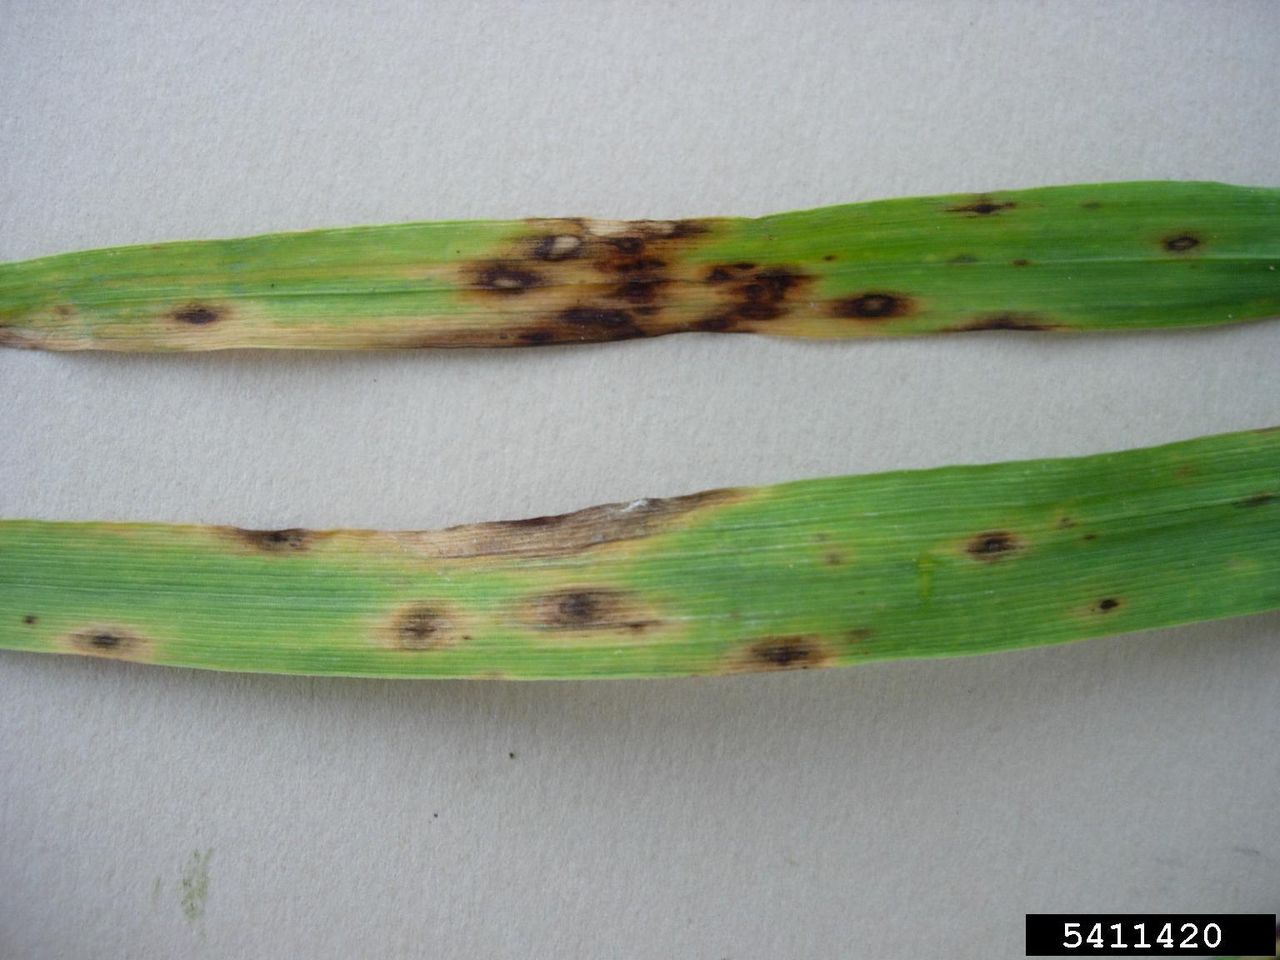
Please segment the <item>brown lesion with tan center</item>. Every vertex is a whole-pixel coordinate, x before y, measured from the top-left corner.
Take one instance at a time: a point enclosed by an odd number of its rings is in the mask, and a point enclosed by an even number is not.
[[[732,650],[724,662],[723,673],[768,672],[772,671],[812,669],[833,666],[837,659],[831,644],[821,637],[808,634],[769,636],[752,640]]]
[[[449,344],[515,346],[630,339],[689,331],[733,332],[768,331],[770,323],[787,317],[813,315],[815,275],[798,264],[744,261],[708,263],[695,256],[700,247],[715,235],[720,220],[618,221],[574,219],[525,221],[526,232],[482,260],[463,266],[456,278],[468,306],[482,327],[452,326],[447,337]],[[444,345],[439,340],[421,345]]]
[[[646,633],[661,627],[663,621],[652,608],[631,592],[609,587],[582,586],[565,588],[533,596],[522,603],[517,615],[518,621],[536,630],[558,633],[595,632],[623,632],[631,634]]]
[[[829,307],[831,315],[839,319],[874,322],[898,320],[912,316],[918,312],[918,305],[914,298],[902,292],[878,288],[874,288],[833,300]]]
[[[209,326],[226,319],[230,311],[226,306],[214,303],[202,301],[192,301],[177,307],[169,312],[168,317],[173,323],[190,328],[199,328]]]
[[[383,631],[387,644],[393,649],[409,652],[422,652],[446,649],[471,639],[470,633],[465,629],[462,614],[450,604],[439,601],[424,600],[403,605],[395,611]]]
[[[74,630],[63,639],[68,652],[110,659],[141,661],[151,660],[152,655],[151,642],[136,630],[110,624],[102,624],[81,627]]]
[[[697,268],[689,263],[689,255],[713,229],[715,220],[625,221],[562,219],[525,221],[526,230],[489,257],[461,268],[456,280],[467,303],[483,327],[470,331],[452,327],[447,341],[460,344],[511,346],[618,340],[654,336],[686,328],[677,317],[667,314],[683,285],[697,282]]]
[[[1161,245],[1165,251],[1175,254],[1185,254],[1197,249],[1203,245],[1204,241],[1199,235],[1189,232],[1182,232],[1167,236],[1161,241]]]
[[[767,331],[769,323],[789,315],[799,303],[808,299],[815,277],[794,265],[761,265],[747,261],[712,265],[705,269],[702,280],[712,291],[717,299],[716,306],[692,323],[693,329],[710,332]]]
[[[971,558],[984,562],[997,562],[1014,555],[1025,548],[1025,544],[1016,534],[1002,530],[992,530],[975,534],[964,543],[964,551]]]

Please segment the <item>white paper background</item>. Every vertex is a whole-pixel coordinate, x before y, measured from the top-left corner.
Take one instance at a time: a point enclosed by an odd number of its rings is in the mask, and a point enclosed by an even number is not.
[[[987,658],[743,679],[520,685],[245,677],[16,654],[0,655],[0,956],[17,958],[224,957],[641,958],[1020,957],[1025,911],[1280,909],[1280,615],[1267,616]],[[860,199],[1095,180],[1186,178],[1280,184],[1280,5],[1273,3],[484,3],[9,3],[0,14],[0,258],[15,259],[92,246],[393,220],[571,214],[622,217],[751,214]],[[1100,451],[1280,422],[1280,323],[1184,334],[1066,338],[1002,335],[823,345],[706,335],[543,351],[159,357],[0,353],[0,515],[322,526],[414,527],[557,512],[599,502],[838,473]],[[204,916],[184,916],[181,882],[193,851],[211,850]]]

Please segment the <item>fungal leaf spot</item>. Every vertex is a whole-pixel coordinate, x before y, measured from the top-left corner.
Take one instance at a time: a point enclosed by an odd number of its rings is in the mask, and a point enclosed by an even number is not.
[[[821,638],[810,635],[785,635],[767,637],[755,640],[733,654],[729,664],[728,672],[760,672],[782,670],[812,669],[831,665],[835,658],[830,646]]]
[[[296,552],[306,550],[311,543],[312,535],[310,531],[299,528],[292,528],[273,530],[254,530],[234,528],[235,535],[248,545],[260,550],[271,553]]]
[[[540,275],[533,271],[499,263],[491,265],[481,270],[477,278],[477,286],[500,295],[518,295],[541,285],[543,281]]]
[[[606,588],[581,588],[560,590],[533,597],[525,606],[521,619],[535,629],[553,631],[638,631],[650,629],[660,624],[658,619],[633,596],[627,592]]]
[[[105,625],[83,628],[73,632],[68,639],[70,647],[73,652],[94,656],[130,660],[147,658],[149,644],[142,637],[132,631],[118,627]]]
[[[563,322],[576,327],[618,328],[629,325],[632,320],[631,316],[626,310],[595,307],[574,307],[561,312],[560,318]]]
[[[950,213],[965,214],[981,217],[990,216],[1004,210],[1015,208],[1017,203],[1009,202],[1002,203],[987,197],[979,197],[970,203],[946,208],[946,212]]]
[[[1186,253],[1202,245],[1202,240],[1189,232],[1165,238],[1162,242],[1164,249],[1172,253]]]
[[[1014,534],[1004,531],[989,531],[975,535],[968,540],[965,548],[967,553],[973,558],[987,562],[997,561],[1020,549],[1021,545]]]
[[[576,234],[569,233],[547,234],[536,240],[533,247],[533,256],[537,259],[550,262],[561,261],[577,257],[581,252],[583,245],[583,238]]]
[[[712,332],[739,330],[745,325],[776,320],[790,312],[792,303],[798,293],[814,279],[793,266],[779,265],[759,267],[754,262],[735,262],[715,265],[703,276],[704,283],[713,287],[729,301],[724,306],[693,322],[694,329]]]
[[[392,623],[392,638],[395,648],[407,651],[429,651],[450,645],[456,638],[458,632],[452,617],[441,606],[428,603],[418,603],[410,605],[398,612]]]
[[[174,321],[191,326],[204,326],[214,323],[222,318],[222,311],[216,307],[200,303],[193,303],[179,308],[170,315]]]
[[[525,221],[523,230],[486,253],[482,261],[461,262],[455,282],[475,308],[473,326],[462,330],[459,323],[424,335],[414,345],[519,346],[614,341],[671,333],[688,328],[689,320],[665,319],[662,315],[675,301],[671,295],[676,283],[694,280],[687,256],[697,237],[711,229],[701,221],[557,219]]]
[[[883,320],[900,318],[908,315],[914,311],[914,302],[908,297],[900,294],[882,291],[870,291],[861,294],[836,300],[832,307],[832,311],[837,317],[862,320]]]

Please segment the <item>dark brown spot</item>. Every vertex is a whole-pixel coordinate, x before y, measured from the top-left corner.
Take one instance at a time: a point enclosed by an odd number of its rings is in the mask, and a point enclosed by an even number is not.
[[[981,216],[986,216],[994,214],[1000,211],[1016,207],[1016,203],[1011,202],[999,203],[989,198],[982,197],[969,204],[947,208],[946,212],[953,213],[966,213]]]
[[[567,260],[579,256],[583,245],[582,237],[572,234],[552,234],[543,237],[536,242],[533,248],[533,255],[536,259],[552,262]]]
[[[23,623],[29,626],[37,623],[38,618],[34,615],[29,614],[23,617]]]
[[[234,533],[243,541],[259,549],[270,552],[303,551],[310,545],[311,533],[305,529],[293,528],[274,530],[252,530],[235,528]]]
[[[1102,204],[1098,201],[1088,201],[1082,202],[1080,206],[1082,209],[1095,210],[1101,208]]]
[[[1197,237],[1191,234],[1181,234],[1179,235],[1167,238],[1163,242],[1163,248],[1170,252],[1180,253],[1189,251],[1201,245],[1202,241]]]
[[[633,236],[610,237],[604,241],[618,251],[625,254],[632,255],[637,254],[644,250],[645,246],[645,242],[642,238]]]
[[[524,343],[533,346],[540,346],[552,344],[557,342],[557,336],[554,331],[543,328],[537,328],[523,332],[519,335],[519,339]]]
[[[710,226],[706,221],[694,219],[674,220],[667,234],[670,238],[683,239],[706,234],[711,230]]]
[[[775,319],[781,315],[781,311],[772,303],[756,298],[749,298],[746,302],[739,304],[733,309],[731,316],[744,321],[764,321]]]
[[[631,316],[626,310],[596,307],[574,307],[562,311],[558,316],[561,321],[576,327],[621,327],[631,323]]]
[[[978,262],[979,258],[971,254],[957,254],[949,259],[949,264],[962,265],[972,264]]]
[[[1087,533],[1083,535],[1082,539],[1086,541],[1093,541],[1097,539],[1098,535],[1095,533]]]
[[[644,273],[651,273],[666,268],[666,262],[661,259],[653,257],[634,257],[632,258],[623,258],[602,265],[614,272],[627,274]]]
[[[130,632],[114,627],[96,627],[81,630],[74,633],[69,637],[72,648],[80,653],[126,659],[137,658],[145,651],[146,643]]]
[[[823,666],[832,660],[830,649],[816,637],[798,635],[766,638],[755,642],[747,648],[748,661],[747,666],[767,670],[806,669]]]
[[[493,265],[479,272],[477,284],[482,288],[501,295],[518,295],[528,290],[542,285],[543,281],[539,274],[532,271],[505,265]]]
[[[210,306],[202,304],[192,304],[175,310],[172,316],[178,322],[196,326],[208,325],[220,319],[221,315],[220,311]]]
[[[639,630],[656,626],[658,621],[646,611],[627,593],[610,589],[573,589],[553,592],[533,598],[526,606],[522,619],[539,630]]]
[[[983,316],[962,326],[953,329],[957,331],[977,331],[1000,330],[1031,331],[1043,331],[1053,329],[1052,325],[1043,322],[1033,314],[1000,313]]]
[[[1119,607],[1122,603],[1118,598],[1108,597],[1098,601],[1096,605],[1097,610],[1104,613],[1112,611]]]
[[[693,327],[697,330],[707,332],[725,332],[734,326],[734,318],[727,314],[717,314],[702,318],[694,322]]]
[[[779,266],[756,270],[756,264],[746,262],[713,266],[706,276],[705,281],[714,285],[728,285],[728,295],[733,298],[727,306],[694,322],[691,327],[698,330],[721,331],[733,329],[742,323],[770,321],[785,315],[789,308],[787,301],[801,286],[811,281],[812,277],[789,267]]]
[[[634,303],[646,303],[652,301],[657,295],[660,285],[666,281],[655,278],[653,279],[633,279],[619,286],[615,291],[616,296]]]
[[[403,650],[422,651],[440,647],[446,643],[451,632],[452,623],[439,608],[428,605],[415,605],[401,612],[395,623],[394,632],[397,646]]]
[[[752,298],[772,303],[779,302],[796,285],[801,281],[801,276],[785,268],[772,268],[755,273],[754,283],[748,285],[746,289],[753,289]]]
[[[971,538],[967,543],[966,550],[972,557],[986,561],[994,561],[1019,548],[1019,544],[1016,537],[1012,534],[1004,531],[991,531],[978,534]]]
[[[824,555],[824,563],[829,566],[839,566],[844,565],[847,561],[847,557],[841,551],[830,551]]]
[[[1018,267],[1024,267],[1030,265],[1031,261],[1027,259],[1022,258],[1018,258],[1011,261],[1011,265]]]
[[[645,332],[638,326],[632,313],[628,310],[599,306],[581,306],[565,309],[556,315],[556,319],[569,330],[568,335],[556,339],[601,341],[628,339],[646,336]]]
[[[913,304],[910,298],[898,294],[880,291],[873,291],[835,301],[831,309],[835,315],[843,318],[876,320],[891,319],[905,316],[912,312]]]
[[[837,259],[835,254],[825,254],[822,259],[827,262],[833,261]]]
[[[1260,507],[1280,500],[1280,495],[1269,492],[1262,492],[1236,501],[1236,506],[1244,508],[1251,508]]]
[[[585,592],[576,592],[562,595],[557,602],[556,607],[557,615],[560,625],[579,625],[590,623],[595,617],[598,610],[602,604],[601,596],[597,593]]]

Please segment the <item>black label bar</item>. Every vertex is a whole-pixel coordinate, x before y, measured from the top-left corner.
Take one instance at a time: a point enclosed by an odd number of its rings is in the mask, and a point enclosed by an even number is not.
[[[1086,956],[1097,957],[1144,956],[1183,957],[1276,956],[1277,916],[1271,914],[1027,914],[1026,919],[1026,956]]]

